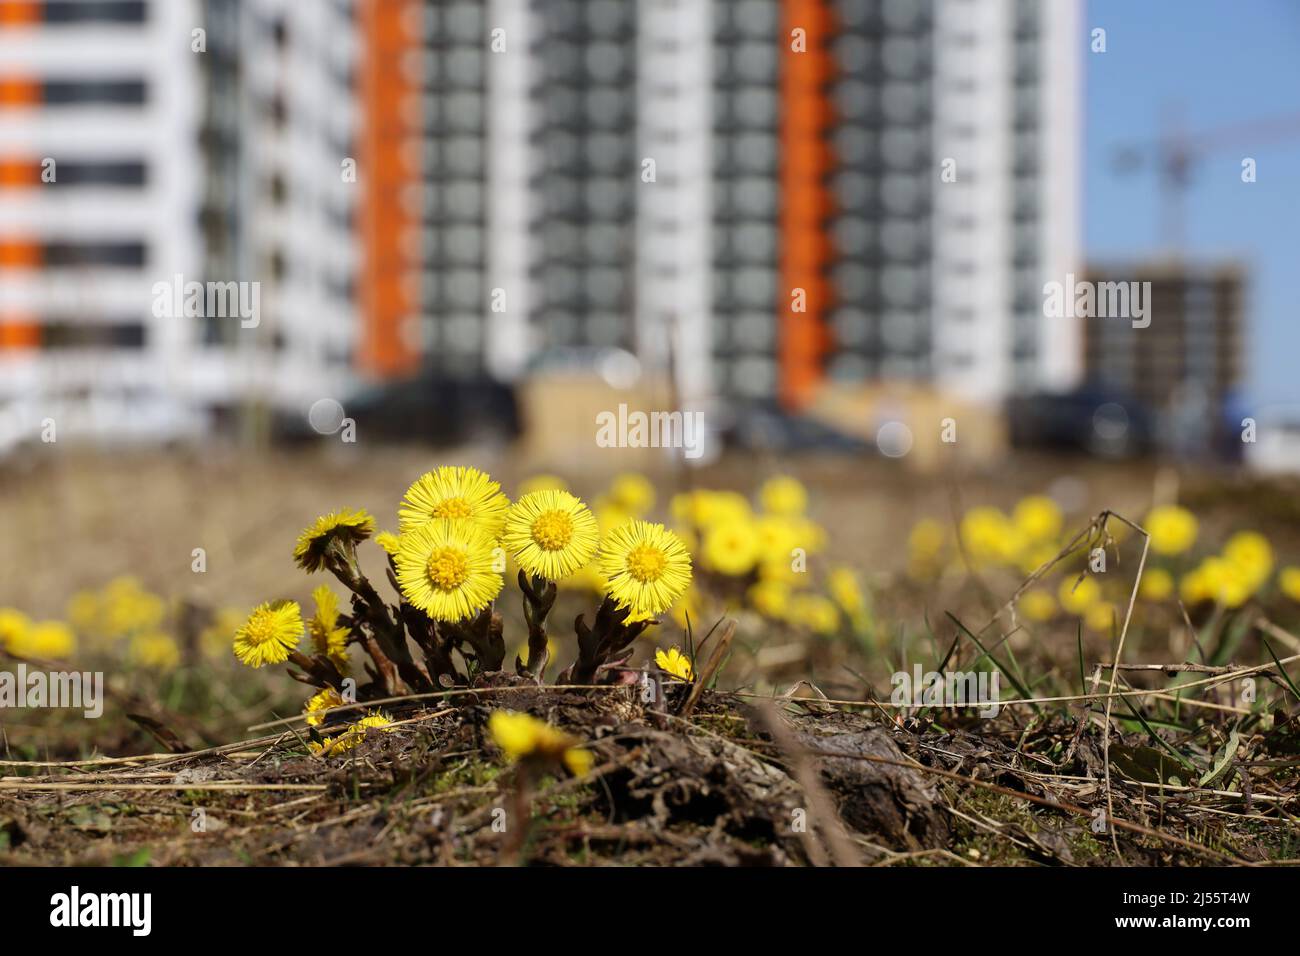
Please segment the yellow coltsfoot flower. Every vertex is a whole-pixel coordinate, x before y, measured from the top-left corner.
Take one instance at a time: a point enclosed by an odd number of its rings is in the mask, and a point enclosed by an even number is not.
[[[76,649],[76,636],[67,625],[60,621],[45,621],[31,624],[26,628],[7,638],[7,649],[16,656],[42,659],[59,660],[71,657]]]
[[[375,530],[374,520],[365,509],[342,509],[318,517],[314,523],[300,533],[294,551],[294,559],[299,566],[309,572],[319,571],[324,565],[327,551],[334,540],[357,542],[368,538]]]
[[[1156,567],[1144,569],[1143,575],[1139,585],[1139,596],[1146,600],[1155,602],[1164,601],[1174,593],[1175,583],[1173,575],[1167,569]]]
[[[500,485],[483,472],[470,467],[444,466],[424,474],[409,487],[399,508],[399,529],[404,534],[436,519],[468,520],[494,541],[500,537],[510,502],[500,490]]]
[[[685,591],[691,580],[691,558],[677,536],[658,524],[638,520],[630,522],[610,532],[602,543],[597,563],[599,571],[606,580],[607,592],[616,605],[639,615],[657,615],[668,609]]]
[[[256,668],[269,664],[277,664],[286,661],[299,644],[304,630],[300,605],[291,601],[277,601],[260,604],[236,632],[234,638],[234,653],[243,664]]]
[[[319,744],[313,741],[308,743],[309,751],[315,756],[329,756],[347,752],[359,746],[364,740],[369,730],[379,730],[385,732],[391,732],[393,722],[389,716],[382,711],[377,711],[352,724],[344,734],[334,738],[324,738]]]
[[[399,587],[411,605],[423,611],[434,620],[452,622],[462,621],[475,615],[493,601],[503,586],[503,576],[496,570],[495,543],[478,525],[458,519],[439,518],[428,521],[401,535],[399,550],[394,560]]]
[[[499,709],[489,716],[488,727],[496,744],[512,762],[532,759],[563,763],[575,776],[581,776],[590,771],[593,761],[592,753],[578,746],[578,739],[529,714]]]
[[[1150,549],[1158,554],[1169,556],[1180,554],[1188,550],[1195,542],[1198,531],[1198,523],[1195,517],[1190,511],[1176,505],[1162,505],[1151,510],[1147,515],[1143,524],[1150,537]]]
[[[1281,569],[1278,576],[1278,586],[1282,593],[1293,601],[1300,603],[1300,567],[1294,566],[1288,566]]]
[[[679,647],[673,646],[666,652],[661,649],[655,651],[655,663],[665,672],[684,681],[691,682],[694,676],[692,663],[689,657],[681,651]]]
[[[133,662],[146,668],[163,671],[172,670],[181,663],[181,651],[176,641],[170,635],[160,632],[146,632],[135,636],[131,639],[128,649],[129,656]]]
[[[633,472],[617,475],[611,484],[608,496],[611,503],[632,515],[638,517],[647,513],[654,506],[656,495],[653,484],[643,475]]]
[[[566,491],[542,490],[525,495],[513,504],[507,513],[503,539],[504,546],[527,574],[553,581],[568,577],[587,565],[595,553],[599,540],[596,518],[582,501]]]
[[[702,551],[704,562],[710,569],[727,576],[742,576],[751,571],[760,557],[761,543],[753,522],[747,519],[735,519],[712,525],[705,534]]]
[[[346,674],[350,665],[347,641],[351,633],[349,628],[339,626],[338,598],[328,586],[321,585],[311,593],[316,604],[316,613],[307,623],[307,629],[312,641],[315,652],[328,658],[342,674]]]
[[[806,509],[808,496],[804,485],[795,478],[788,476],[777,476],[766,481],[762,486],[759,493],[759,500],[763,510],[769,514],[791,516],[802,515]]]
[[[336,707],[344,706],[345,702],[339,692],[333,688],[325,688],[310,698],[305,705],[306,723],[310,726],[318,726],[322,724],[329,710]]]

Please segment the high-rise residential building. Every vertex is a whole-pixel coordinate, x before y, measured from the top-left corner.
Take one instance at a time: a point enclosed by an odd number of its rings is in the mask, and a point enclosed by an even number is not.
[[[913,381],[978,400],[995,401],[1010,393],[1070,387],[1080,379],[1082,350],[1078,321],[1045,316],[1042,288],[1074,268],[1078,239],[1080,4],[1014,0],[589,0],[495,0],[485,5],[485,29],[504,28],[505,46],[488,52],[483,74],[489,145],[485,175],[486,203],[474,213],[485,231],[487,289],[505,290],[506,314],[492,314],[482,294],[485,354],[510,356],[489,369],[509,378],[539,349],[569,346],[629,348],[650,368],[672,367],[683,395],[804,402],[823,382]],[[447,99],[479,75],[447,69],[433,85]],[[435,265],[432,283],[453,281],[459,270]]]
[[[59,439],[80,433],[104,438],[180,434],[194,426],[185,401],[193,329],[152,309],[154,284],[180,274],[198,279],[203,255],[198,215],[202,181],[198,110],[202,65],[189,46],[196,6],[187,2],[4,0],[0,4],[0,222],[0,446],[45,433]]]
[[[319,397],[343,398],[350,387],[357,339],[355,209],[359,187],[350,172],[357,116],[352,89],[357,48],[350,1],[334,0],[311,5],[265,0],[0,0],[0,446],[35,437],[52,420],[57,438],[163,438],[203,434],[221,411],[252,401],[297,412]]]

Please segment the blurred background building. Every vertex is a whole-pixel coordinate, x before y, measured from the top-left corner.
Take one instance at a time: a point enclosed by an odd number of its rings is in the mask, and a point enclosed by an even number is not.
[[[1089,28],[1078,0],[79,0],[0,0],[0,449],[34,437],[51,417],[65,436],[170,438],[239,428],[261,434],[275,418],[303,421],[319,400],[378,405],[397,392],[459,417],[456,394],[507,394],[547,376],[587,375],[610,387],[655,382],[671,407],[701,409],[723,422],[757,406],[781,415],[811,413],[872,438],[876,421],[953,408],[996,417],[1009,399],[1074,391],[1088,378],[1164,410],[1174,393],[1221,405],[1241,377],[1241,274],[1161,274],[1156,295],[1172,312],[1140,335],[1045,314],[1043,284],[1081,273],[1081,82]],[[184,282],[257,283],[260,316],[156,315],[155,284]]]

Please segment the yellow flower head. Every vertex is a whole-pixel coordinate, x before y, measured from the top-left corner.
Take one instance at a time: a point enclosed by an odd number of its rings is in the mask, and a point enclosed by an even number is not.
[[[668,609],[685,591],[691,580],[691,558],[677,537],[661,525],[637,520],[630,522],[610,532],[602,543],[598,560],[598,569],[607,582],[607,592],[617,605],[638,614],[657,615]]]
[[[496,744],[511,762],[529,759],[561,762],[574,774],[580,776],[590,771],[593,759],[591,753],[577,746],[578,739],[526,713],[498,709],[489,716],[488,727]]]
[[[1173,594],[1175,586],[1173,575],[1167,569],[1156,567],[1145,568],[1139,587],[1139,596],[1146,600],[1154,602],[1160,602],[1165,600]]]
[[[638,473],[628,472],[616,476],[609,489],[609,498],[611,502],[635,517],[639,517],[647,513],[653,507],[656,496],[654,486],[645,476]]]
[[[945,543],[945,527],[938,521],[932,518],[923,518],[913,527],[909,535],[908,542],[909,557],[917,563],[928,563],[938,558]]]
[[[1024,498],[1018,503],[1013,511],[1012,519],[1019,530],[1032,543],[1041,543],[1054,540],[1060,533],[1063,523],[1063,516],[1059,507],[1053,499],[1044,495],[1035,495]]]
[[[1195,542],[1198,531],[1198,522],[1191,512],[1176,505],[1163,505],[1150,510],[1143,524],[1150,537],[1150,547],[1155,553],[1163,555],[1176,555],[1187,551]]]
[[[100,618],[93,629],[108,639],[121,638],[140,631],[157,629],[161,624],[165,615],[165,607],[162,599],[144,589],[136,579],[129,577],[119,577],[109,582],[102,590],[99,603]]]
[[[345,702],[336,689],[327,687],[311,697],[306,703],[304,711],[306,715],[306,723],[310,726],[318,726],[323,723],[328,711],[332,708],[343,706]]]
[[[1028,542],[1020,528],[997,508],[989,506],[972,508],[962,517],[959,528],[962,543],[973,562],[980,564],[1016,562]]]
[[[1249,599],[1252,593],[1250,582],[1237,566],[1224,558],[1213,556],[1206,558],[1192,571],[1185,575],[1180,585],[1180,595],[1186,604],[1192,604],[1211,600],[1228,608],[1238,608]]]
[[[392,719],[382,711],[377,711],[352,724],[345,733],[336,738],[326,738],[319,744],[309,741],[308,748],[314,755],[327,756],[347,752],[359,746],[365,738],[369,730],[374,729],[386,732],[391,732]]]
[[[747,519],[737,518],[718,523],[709,527],[704,536],[702,555],[705,564],[714,571],[729,576],[739,576],[747,574],[753,568],[760,556],[760,541],[753,522]]]
[[[381,531],[375,535],[375,543],[391,557],[395,556],[399,547],[399,535],[386,531]]]
[[[748,597],[752,606],[764,616],[779,620],[788,613],[791,590],[788,584],[779,580],[768,579],[757,582],[748,590]]]
[[[823,595],[811,593],[796,594],[790,601],[789,618],[791,622],[806,628],[815,634],[826,636],[831,636],[838,632],[840,625],[840,613],[833,601]]]
[[[866,609],[866,599],[855,572],[852,568],[845,565],[838,565],[831,570],[827,579],[827,588],[830,595],[845,612],[851,615],[859,614]]]
[[[26,615],[14,608],[0,608],[0,649],[8,649],[13,650],[16,645],[22,642],[31,624]]]
[[[537,491],[551,490],[568,491],[569,487],[567,482],[561,477],[550,474],[539,474],[525,479],[519,486],[518,493],[521,497]]]
[[[399,550],[395,558],[396,574],[401,591],[409,602],[435,620],[453,622],[472,617],[492,602],[503,586],[502,575],[495,570],[494,541],[476,523],[439,517],[401,534]]]
[[[1239,531],[1231,536],[1224,548],[1223,557],[1235,567],[1243,577],[1252,592],[1256,591],[1266,583],[1272,572],[1274,564],[1274,555],[1268,540],[1260,533],[1253,531]]]
[[[435,519],[467,519],[494,541],[500,537],[505,521],[509,502],[497,483],[486,474],[472,467],[444,466],[421,476],[409,487],[399,508],[400,531],[405,534]]]
[[[1085,626],[1090,630],[1102,633],[1117,632],[1117,628],[1122,622],[1117,616],[1117,610],[1114,604],[1106,601],[1098,601],[1085,611],[1083,617]]]
[[[160,632],[148,632],[135,635],[131,640],[128,649],[131,660],[142,667],[162,671],[172,670],[180,664],[181,654],[179,646],[170,635]]]
[[[350,629],[338,625],[339,615],[338,598],[328,586],[322,585],[313,590],[312,595],[316,605],[316,612],[307,623],[307,629],[316,653],[330,659],[341,673],[347,673],[350,663],[347,645]]]
[[[256,668],[269,664],[283,663],[299,644],[304,628],[299,604],[291,601],[278,601],[260,604],[236,631],[234,639],[234,653],[243,664]]]
[[[1058,590],[1058,598],[1063,609],[1068,613],[1081,616],[1101,600],[1101,589],[1094,577],[1086,576],[1076,582],[1076,578],[1072,576],[1062,581]]]
[[[7,649],[17,656],[42,659],[59,660],[71,657],[76,648],[76,637],[70,628],[61,621],[46,621],[31,624],[27,627],[11,635],[7,641]]]
[[[1020,612],[1026,619],[1035,622],[1045,622],[1049,620],[1055,615],[1057,608],[1057,602],[1047,590],[1039,588],[1034,588],[1021,595],[1017,605]]]
[[[528,494],[516,501],[507,512],[503,542],[505,547],[527,574],[553,581],[568,577],[588,564],[595,553],[599,540],[597,521],[585,504],[567,491],[545,490]]]
[[[1279,572],[1278,581],[1279,588],[1283,594],[1293,601],[1300,603],[1300,567],[1292,566],[1286,566]]]
[[[689,657],[681,651],[679,647],[673,646],[666,652],[661,649],[655,651],[655,663],[665,672],[684,681],[692,681],[694,676],[692,663]]]
[[[318,517],[313,524],[300,533],[294,551],[295,562],[308,573],[318,571],[324,566],[326,554],[330,544],[336,540],[354,543],[368,538],[375,530],[374,519],[364,510],[343,509]]]
[[[802,515],[806,509],[808,496],[804,485],[795,478],[788,476],[777,476],[766,481],[760,488],[759,501],[764,511],[770,514],[793,516]]]

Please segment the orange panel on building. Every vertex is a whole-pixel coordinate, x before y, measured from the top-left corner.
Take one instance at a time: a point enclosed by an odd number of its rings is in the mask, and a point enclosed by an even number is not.
[[[832,294],[823,274],[832,250],[825,224],[833,204],[824,180],[834,161],[825,137],[834,112],[824,90],[834,67],[826,45],[832,17],[824,0],[784,0],[782,8],[779,140],[780,153],[779,206],[781,296],[778,335],[779,395],[785,407],[796,409],[808,404],[823,376],[823,359],[829,344],[824,318]],[[792,294],[797,288],[804,291],[805,309],[797,312],[792,305]],[[802,49],[796,49],[794,30],[802,30]]]
[[[411,34],[407,24],[420,22],[421,4],[404,0],[363,0],[357,13],[362,35],[362,64],[358,74],[363,127],[357,177],[362,193],[357,217],[363,255],[359,291],[362,325],[358,363],[362,370],[382,379],[406,376],[418,369],[420,356],[407,331],[406,323],[419,313],[419,302],[408,290],[418,288],[419,260],[408,247],[408,237],[419,235],[421,210],[409,208],[408,194],[420,184],[420,169],[410,161],[421,131],[410,124],[409,105],[418,101],[421,89],[403,66],[421,47],[420,38]]]

